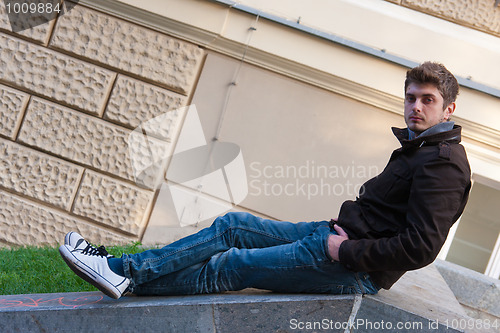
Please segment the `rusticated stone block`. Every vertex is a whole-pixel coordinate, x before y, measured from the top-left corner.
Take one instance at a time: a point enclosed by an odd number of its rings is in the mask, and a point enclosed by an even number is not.
[[[74,165],[23,146],[13,142],[0,138],[0,186],[23,195],[31,197],[48,203],[66,210],[70,209],[74,195],[77,189],[81,176],[83,172],[83,168]]]
[[[30,15],[22,14],[15,20],[12,23],[9,18],[7,9],[5,5],[5,1],[0,1],[0,29],[5,30],[10,32],[15,31],[19,31],[16,33],[40,43],[45,44],[48,42],[51,32],[55,23],[55,19],[58,13],[52,10],[51,13],[44,13],[41,15],[31,14]],[[33,23],[38,20],[43,20],[44,24],[40,24],[28,29],[24,29],[25,27],[34,25]],[[11,5],[10,11],[12,12],[16,9]],[[29,20],[32,22],[25,22]],[[27,0],[26,3],[30,3]]]
[[[492,34],[500,35],[500,9],[494,6],[495,0],[467,0],[445,1],[421,0],[403,0],[401,5],[414,9],[428,13],[454,22],[459,24],[463,24]]]
[[[135,128],[142,125],[144,130],[149,134],[171,141],[176,132],[181,120],[182,111],[178,109],[186,105],[186,97],[128,77],[120,75],[117,79],[104,115],[104,118],[130,128]],[[166,119],[159,123],[160,126],[156,127],[148,126],[147,121],[159,116],[164,114]]]
[[[30,245],[41,246],[62,244],[66,233],[70,231],[76,231],[82,235],[92,243],[108,245],[127,244],[136,239],[131,239],[115,233],[111,231],[88,223],[82,220],[50,208],[0,190],[0,240],[11,244],[22,245]]]
[[[146,169],[141,176],[141,185],[148,187],[154,187],[153,181],[149,181],[148,177],[156,179],[163,166],[159,162],[156,166],[152,156],[164,156],[172,148],[169,143],[149,138],[147,139],[133,140],[133,163],[131,157],[129,142],[133,137],[132,131],[91,116],[34,97],[30,104],[19,134],[19,141],[31,146],[36,147],[62,157],[128,180],[136,181],[136,175],[133,168],[139,163],[154,167]]]
[[[73,213],[99,222],[111,227],[136,235],[140,232],[154,196],[154,192],[138,188],[134,186],[86,169],[73,209]]]
[[[0,81],[23,88],[57,101],[86,111],[93,114],[102,115],[105,103],[115,76],[112,72],[59,53],[4,34],[0,34]]]
[[[189,93],[195,81],[202,58],[203,52],[199,47],[170,37],[154,31],[78,5],[67,14],[59,18],[54,33],[50,46],[68,51],[78,55],[141,77],[165,87],[185,94]]]
[[[29,95],[2,85],[0,85],[0,134],[14,140],[20,125],[23,114],[29,99]]]

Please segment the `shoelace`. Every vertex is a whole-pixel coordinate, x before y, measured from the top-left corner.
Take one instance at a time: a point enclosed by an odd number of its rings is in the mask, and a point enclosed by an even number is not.
[[[95,247],[88,243],[86,248],[81,251],[82,254],[87,254],[91,256],[96,256],[107,257],[108,255],[108,253],[104,246]]]

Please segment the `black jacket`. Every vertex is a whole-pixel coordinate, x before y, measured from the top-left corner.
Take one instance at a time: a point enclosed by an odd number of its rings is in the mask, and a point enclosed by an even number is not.
[[[349,235],[349,239],[342,243],[339,250],[340,262],[350,270],[368,272],[374,282],[384,289],[389,289],[406,271],[421,268],[433,262],[445,241],[450,228],[463,212],[471,186],[470,169],[464,148],[459,143],[461,139],[461,127],[456,125],[452,130],[408,141],[408,130],[392,128],[402,147],[394,151],[387,165],[381,174],[367,181],[361,188],[359,197],[354,201],[347,201],[342,205],[337,222]]]

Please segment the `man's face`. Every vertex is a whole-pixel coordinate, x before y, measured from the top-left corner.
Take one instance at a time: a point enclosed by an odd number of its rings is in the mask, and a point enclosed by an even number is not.
[[[420,84],[412,83],[407,88],[405,99],[404,116],[407,127],[418,135],[427,129],[437,124],[448,120],[455,109],[455,103],[452,103],[445,108],[443,106],[443,98],[437,87],[433,84]]]

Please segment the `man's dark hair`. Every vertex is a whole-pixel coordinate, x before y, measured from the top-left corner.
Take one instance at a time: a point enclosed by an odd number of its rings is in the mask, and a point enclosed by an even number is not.
[[[459,92],[459,86],[455,77],[451,72],[447,70],[445,66],[439,63],[433,62],[424,62],[424,63],[408,71],[407,71],[405,83],[405,93],[406,93],[408,86],[413,83],[420,84],[424,84],[429,83],[434,84],[443,97],[443,109],[445,109],[450,103],[455,102],[457,96]]]

